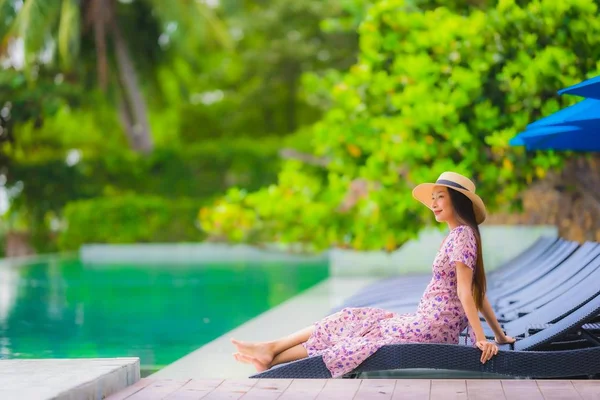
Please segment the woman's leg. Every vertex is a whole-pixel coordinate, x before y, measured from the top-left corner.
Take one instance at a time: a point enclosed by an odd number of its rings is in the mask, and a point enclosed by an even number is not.
[[[235,356],[236,360],[247,363],[252,363],[258,372],[264,371],[270,368],[275,365],[279,364],[293,361],[308,357],[308,353],[302,344],[298,344],[293,347],[285,350],[274,357],[270,363],[266,363],[261,361],[255,357],[248,355],[239,353]]]
[[[287,336],[274,341],[266,342],[243,342],[232,338],[231,341],[236,347],[239,354],[254,358],[263,365],[271,366],[273,361],[278,355],[307,341],[315,328],[314,326],[310,326]],[[248,362],[248,358],[235,357],[240,361],[244,361]]]
[[[282,352],[275,356],[270,366],[272,366],[293,361],[301,359],[308,357],[307,349],[301,344],[299,344]]]

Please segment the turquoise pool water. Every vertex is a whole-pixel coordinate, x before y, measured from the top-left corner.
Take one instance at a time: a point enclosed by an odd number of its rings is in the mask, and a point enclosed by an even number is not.
[[[257,264],[243,263],[211,265],[84,265],[78,260],[53,260],[48,262],[12,267],[0,267],[0,358],[45,358],[140,356],[142,369],[147,373],[157,370],[254,317],[325,279],[328,274],[327,264],[317,263],[273,263]]]

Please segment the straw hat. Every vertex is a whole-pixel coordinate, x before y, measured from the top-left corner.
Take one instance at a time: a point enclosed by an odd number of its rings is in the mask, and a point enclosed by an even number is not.
[[[434,186],[444,186],[455,190],[463,194],[472,201],[477,224],[481,224],[486,218],[486,210],[484,202],[479,196],[475,194],[475,185],[471,180],[460,174],[452,172],[444,172],[439,177],[435,183],[424,183],[420,184],[414,188],[412,193],[414,198],[418,200],[431,209],[431,200]]]

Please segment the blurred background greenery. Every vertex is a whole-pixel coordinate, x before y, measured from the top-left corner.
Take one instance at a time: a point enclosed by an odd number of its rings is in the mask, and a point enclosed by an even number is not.
[[[551,223],[559,225],[563,235],[577,240],[600,240],[598,163],[592,156],[545,152],[528,153],[508,145],[509,139],[531,122],[578,100],[570,96],[558,97],[556,90],[600,73],[600,23],[597,0],[486,1],[426,0],[194,0],[0,0],[0,256],[74,250],[84,243],[191,242],[206,240],[256,243],[295,243],[310,251],[334,247],[395,250],[431,222],[431,216],[411,198],[410,189],[419,182],[433,180],[446,169],[472,176],[493,214],[491,223]]]

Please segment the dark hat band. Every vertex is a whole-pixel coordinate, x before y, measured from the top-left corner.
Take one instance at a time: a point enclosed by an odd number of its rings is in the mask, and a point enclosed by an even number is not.
[[[439,178],[436,182],[436,184],[440,184],[449,186],[455,188],[465,190],[469,192],[471,191],[461,185],[452,181],[440,179]]]

